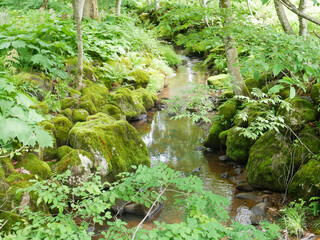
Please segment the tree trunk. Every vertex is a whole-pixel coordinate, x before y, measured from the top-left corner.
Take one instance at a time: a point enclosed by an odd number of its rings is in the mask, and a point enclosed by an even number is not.
[[[76,24],[77,35],[78,49],[78,54],[77,73],[77,82],[79,87],[81,87],[82,83],[83,71],[83,43],[82,36],[81,23],[84,5],[84,1],[86,0],[72,0],[72,4],[74,9],[74,13]]]
[[[306,39],[307,31],[307,20],[299,16],[299,35],[304,37],[304,39]],[[300,0],[299,7],[299,11],[303,13],[304,13],[307,6],[307,1],[305,0]]]
[[[285,33],[290,34],[294,34],[294,32],[287,18],[286,14],[282,5],[278,0],[274,0],[274,3],[277,15],[280,23]]]
[[[233,90],[236,96],[237,95],[243,95],[248,96],[250,95],[244,81],[240,71],[239,63],[238,59],[237,48],[235,47],[235,43],[234,39],[230,36],[225,36],[224,39],[226,57],[227,61],[227,65],[228,71],[231,76],[231,81],[233,86]],[[219,4],[220,6],[221,11],[225,17],[224,27],[227,28],[230,24],[232,20],[229,13],[230,5],[230,0],[220,0]]]
[[[159,10],[160,9],[160,5],[159,1],[161,0],[155,0],[155,11]]]
[[[117,4],[116,9],[116,15],[119,17],[121,14],[121,8],[122,0],[117,0],[116,6]]]
[[[98,19],[96,20],[100,21],[98,8],[98,4],[97,0],[85,0],[85,2],[83,10],[83,17],[94,19]]]
[[[43,3],[41,8],[46,9],[48,8],[48,0],[43,0]]]
[[[151,6],[151,0],[147,0],[149,6],[150,4]]]

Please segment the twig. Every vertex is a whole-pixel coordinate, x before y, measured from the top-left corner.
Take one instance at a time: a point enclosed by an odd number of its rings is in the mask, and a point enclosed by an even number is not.
[[[134,240],[135,238],[135,236],[137,232],[145,220],[147,219],[153,208],[160,198],[164,193],[168,187],[168,184],[160,193],[157,198],[153,203],[146,215],[141,221],[136,228],[133,235],[131,239]]]
[[[5,225],[8,221],[7,219],[1,226],[0,229],[1,230]]]
[[[318,34],[314,31],[313,32],[320,40],[320,35]]]

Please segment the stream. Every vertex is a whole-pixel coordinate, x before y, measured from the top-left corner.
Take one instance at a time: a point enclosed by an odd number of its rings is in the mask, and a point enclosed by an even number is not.
[[[147,146],[150,156],[153,165],[162,162],[175,170],[189,173],[201,166],[201,170],[196,175],[202,179],[205,189],[227,198],[231,201],[229,208],[229,212],[232,217],[236,216],[238,208],[245,206],[249,208],[258,203],[252,200],[241,200],[235,197],[236,192],[237,193],[235,180],[239,178],[235,172],[236,168],[244,173],[244,169],[234,166],[230,163],[220,161],[219,156],[224,154],[220,152],[204,152],[197,149],[202,145],[201,141],[205,136],[205,132],[198,126],[190,120],[186,118],[177,120],[170,119],[166,110],[160,111],[153,109],[148,114],[147,118],[141,121],[132,123],[133,126],[138,130]],[[171,77],[168,86],[159,94],[159,98],[173,98],[174,96],[181,95],[181,90],[186,90],[190,88],[189,83],[205,83],[208,76],[208,71],[201,67],[201,62],[197,59],[184,57],[187,63],[177,69],[175,76]],[[168,193],[167,197],[168,199],[163,209],[156,220],[168,223],[175,223],[181,221],[182,213],[178,210],[171,207],[174,200]],[[134,217],[127,216],[126,222],[132,227],[136,226],[141,220]],[[153,222],[146,222],[143,228],[153,228]],[[220,177],[220,175],[227,172],[229,176],[227,179]]]

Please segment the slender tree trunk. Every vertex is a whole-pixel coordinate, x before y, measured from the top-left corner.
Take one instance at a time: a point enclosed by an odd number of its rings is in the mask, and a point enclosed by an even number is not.
[[[280,23],[285,33],[290,34],[294,34],[294,32],[287,18],[286,14],[282,5],[278,0],[274,0],[274,3],[277,15]]]
[[[151,6],[151,0],[147,0],[149,6],[150,4]]]
[[[160,9],[160,5],[159,1],[161,0],[155,0],[155,9],[156,11]]]
[[[84,1],[86,0],[72,0],[72,4],[74,9],[74,13],[76,24],[77,35],[78,49],[78,54],[77,73],[77,82],[79,87],[81,87],[82,83],[83,71],[83,43],[82,34],[81,23],[84,5]]]
[[[206,9],[207,7],[207,0],[204,0],[200,1],[200,3],[202,6],[202,7]],[[209,23],[208,17],[209,16],[205,15],[205,22],[208,27],[210,26]]]
[[[116,15],[119,17],[121,14],[121,8],[122,0],[117,0],[116,6],[117,4],[116,9]]]
[[[231,81],[233,86],[233,90],[236,96],[237,95],[243,95],[248,96],[250,95],[244,81],[240,71],[239,63],[238,58],[237,49],[235,46],[236,44],[234,40],[231,36],[224,37],[225,50],[227,62],[227,66],[229,73],[231,76]],[[224,25],[225,28],[228,28],[232,21],[229,11],[230,11],[230,0],[220,0],[220,3],[219,1],[221,12],[225,15],[226,19]]]
[[[247,6],[251,16],[254,16],[250,5],[250,0],[247,0]]]
[[[299,35],[304,37],[306,40],[307,30],[307,20],[299,16]],[[299,7],[299,11],[303,13],[304,13],[307,6],[307,1],[305,0],[300,0]]]
[[[100,21],[99,13],[98,8],[98,4],[97,0],[85,0],[83,11],[83,17],[94,19],[98,19],[96,20]]]

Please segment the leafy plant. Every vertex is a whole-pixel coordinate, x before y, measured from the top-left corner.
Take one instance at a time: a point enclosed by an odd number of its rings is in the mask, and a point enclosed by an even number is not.
[[[230,227],[226,227],[224,223],[229,217],[226,210],[229,200],[225,198],[204,190],[201,180],[197,176],[181,177],[181,172],[176,172],[161,163],[151,168],[145,166],[133,167],[137,172],[120,174],[121,180],[114,183],[102,183],[100,175],[96,173],[92,174],[85,179],[79,179],[72,177],[70,171],[46,181],[32,180],[33,185],[27,189],[21,190],[31,192],[38,196],[37,204],[45,203],[56,214],[51,215],[43,212],[31,212],[28,207],[21,213],[25,220],[23,230],[18,224],[12,228],[12,233],[1,235],[7,239],[26,238],[49,239],[89,239],[95,233],[87,231],[89,227],[106,222],[109,227],[107,231],[101,233],[105,238],[112,239],[159,239],[163,238],[196,239],[220,239],[224,237],[230,237],[234,239],[274,239],[280,236],[278,227],[273,224],[263,223],[261,232],[252,226],[244,226],[238,223],[232,223]],[[140,228],[146,218],[146,216],[136,228],[127,228],[127,224],[119,219],[116,215],[112,216],[110,212],[111,205],[115,205],[117,199],[143,204],[148,208],[152,208],[157,203],[166,200],[165,193],[170,192],[175,194],[175,206],[183,210],[183,221],[175,224],[170,224],[155,222],[156,226],[152,231]]]
[[[0,120],[1,124],[0,135],[0,155],[10,155],[17,154],[26,147],[29,146],[33,147],[37,144],[41,147],[45,147],[52,146],[53,142],[52,137],[37,124],[45,119],[33,109],[28,108],[34,104],[34,100],[26,95],[18,92],[12,83],[8,82],[6,78],[0,78]],[[19,146],[19,144],[23,145],[17,149],[15,146]]]

